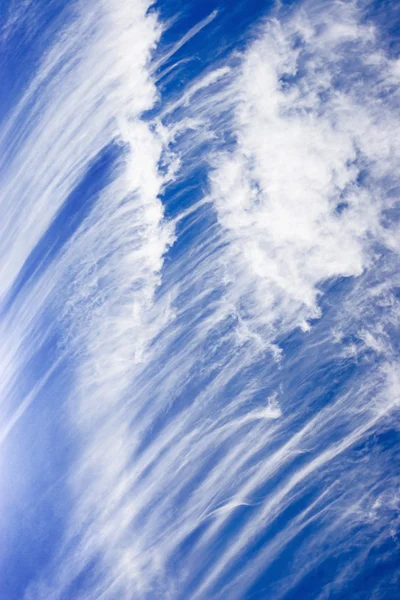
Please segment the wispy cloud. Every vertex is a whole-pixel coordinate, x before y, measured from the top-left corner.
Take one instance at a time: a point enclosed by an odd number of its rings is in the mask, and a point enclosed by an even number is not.
[[[61,32],[2,132],[1,145],[11,149],[1,182],[1,269],[3,312],[0,339],[5,349],[3,386],[19,406],[1,423],[5,438],[14,429],[52,374],[53,362],[26,395],[17,393],[14,383],[53,327],[59,329],[64,345],[53,361],[66,357],[73,377],[67,400],[68,426],[77,442],[76,458],[67,475],[71,504],[60,549],[27,590],[26,599],[89,598],[243,598],[254,583],[314,523],[316,535],[306,539],[293,559],[294,570],[273,580],[273,598],[282,598],[327,557],[326,539],[337,541],[339,552],[346,547],[340,531],[353,529],[377,511],[383,488],[395,487],[389,474],[381,480],[378,461],[372,451],[368,464],[350,455],[355,446],[366,444],[398,408],[397,358],[392,338],[400,314],[394,289],[398,256],[395,222],[386,217],[396,203],[394,189],[400,161],[398,109],[398,64],[381,50],[377,31],[366,23],[354,2],[332,2],[325,11],[314,1],[265,22],[247,49],[208,69],[167,103],[158,95],[153,55],[163,29],[146,1],[76,5],[73,22]],[[87,211],[65,239],[56,238],[33,272],[23,271],[80,183],[108,147],[115,150],[106,180],[96,190]],[[161,63],[218,16],[214,12],[164,53]],[[357,540],[358,559],[384,531],[373,518],[363,549]],[[41,326],[47,310],[56,315],[48,329]],[[168,221],[162,200],[176,207]],[[360,482],[356,488],[350,483],[356,472]],[[340,572],[331,585],[341,586]],[[346,277],[349,291],[340,291]]]

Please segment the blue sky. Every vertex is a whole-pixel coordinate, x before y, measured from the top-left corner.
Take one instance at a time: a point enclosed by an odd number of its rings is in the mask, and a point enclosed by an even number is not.
[[[400,547],[399,436],[399,259],[400,75],[399,36],[400,12],[395,2],[321,1],[188,2],[133,0],[73,1],[5,0],[0,9],[0,163],[0,447],[0,597],[6,600],[342,600],[398,599]]]

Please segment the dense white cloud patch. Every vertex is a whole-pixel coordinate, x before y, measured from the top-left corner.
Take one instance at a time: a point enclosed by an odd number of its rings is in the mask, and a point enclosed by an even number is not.
[[[380,222],[383,210],[389,208],[395,199],[388,197],[387,188],[399,167],[398,82],[396,63],[377,51],[376,33],[370,25],[359,25],[360,17],[353,3],[335,2],[328,8],[310,2],[285,21],[268,21],[262,36],[248,50],[230,92],[237,101],[234,124],[237,141],[234,150],[218,158],[211,178],[212,192],[219,220],[231,241],[233,269],[232,276],[238,283],[244,298],[243,307],[256,327],[266,326],[271,333],[299,325],[307,330],[307,319],[320,316],[318,297],[320,283],[332,277],[359,276],[370,264],[378,241],[394,247],[395,233],[383,229]]]

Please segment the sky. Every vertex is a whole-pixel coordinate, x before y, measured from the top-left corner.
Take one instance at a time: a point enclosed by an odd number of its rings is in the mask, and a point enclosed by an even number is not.
[[[0,596],[1,600],[398,600],[400,585],[400,203],[400,9],[395,0],[190,0],[184,3],[173,0],[2,0],[0,8]]]

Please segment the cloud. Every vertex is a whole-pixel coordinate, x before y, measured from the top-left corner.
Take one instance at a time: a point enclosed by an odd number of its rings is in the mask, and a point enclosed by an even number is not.
[[[332,2],[326,11],[313,1],[265,23],[247,49],[208,69],[166,105],[162,100],[154,120],[142,113],[157,110],[154,53],[163,29],[146,1],[79,6],[73,24],[60,33],[2,132],[2,149],[10,144],[10,162],[2,179],[2,276],[4,299],[10,300],[0,334],[7,358],[3,363],[7,393],[49,333],[41,325],[46,311],[52,310],[52,327],[59,329],[71,371],[67,423],[77,442],[77,459],[67,473],[71,504],[60,549],[27,590],[26,599],[57,599],[69,594],[78,579],[85,598],[243,598],[253,583],[310,524],[317,522],[322,531],[304,543],[311,557],[296,555],[296,571],[277,584],[274,599],[282,597],[327,556],[324,534],[345,548],[340,532],[351,529],[356,506],[360,517],[382,496],[379,463],[373,452],[369,465],[352,457],[351,449],[366,442],[398,406],[398,381],[391,333],[396,324],[396,302],[393,290],[396,244],[393,223],[383,215],[394,207],[399,157],[397,106],[398,65],[381,51],[376,31],[364,23],[354,3]],[[12,297],[25,264],[98,156],[110,145],[117,155],[89,210],[50,261],[44,260]],[[11,432],[46,383],[50,365],[1,430]],[[218,16],[213,13],[164,53],[164,62],[194,34]],[[343,346],[356,348],[357,370],[343,358]],[[347,296],[331,283],[352,277]],[[249,561],[243,560],[265,533],[266,540]],[[374,325],[377,306],[391,307]],[[172,216],[167,221],[161,196]],[[354,472],[362,483],[353,487]],[[280,517],[294,512],[281,526]],[[277,522],[275,535],[266,535]]]
[[[255,328],[267,326],[273,336],[274,331],[299,326],[307,328],[307,320],[321,316],[318,302],[321,282],[337,277],[360,276],[373,260],[374,244],[390,239],[381,228],[382,212],[392,203],[386,192],[388,182],[384,179],[393,176],[399,162],[398,127],[396,116],[396,96],[386,94],[393,84],[394,61],[381,55],[379,67],[370,63],[377,51],[375,33],[371,26],[359,24],[359,17],[353,3],[336,2],[326,11],[310,2],[287,20],[268,22],[263,35],[248,50],[238,75],[229,91],[237,101],[233,126],[237,141],[234,149],[216,159],[211,179],[211,190],[219,220],[231,244],[233,275]]]

